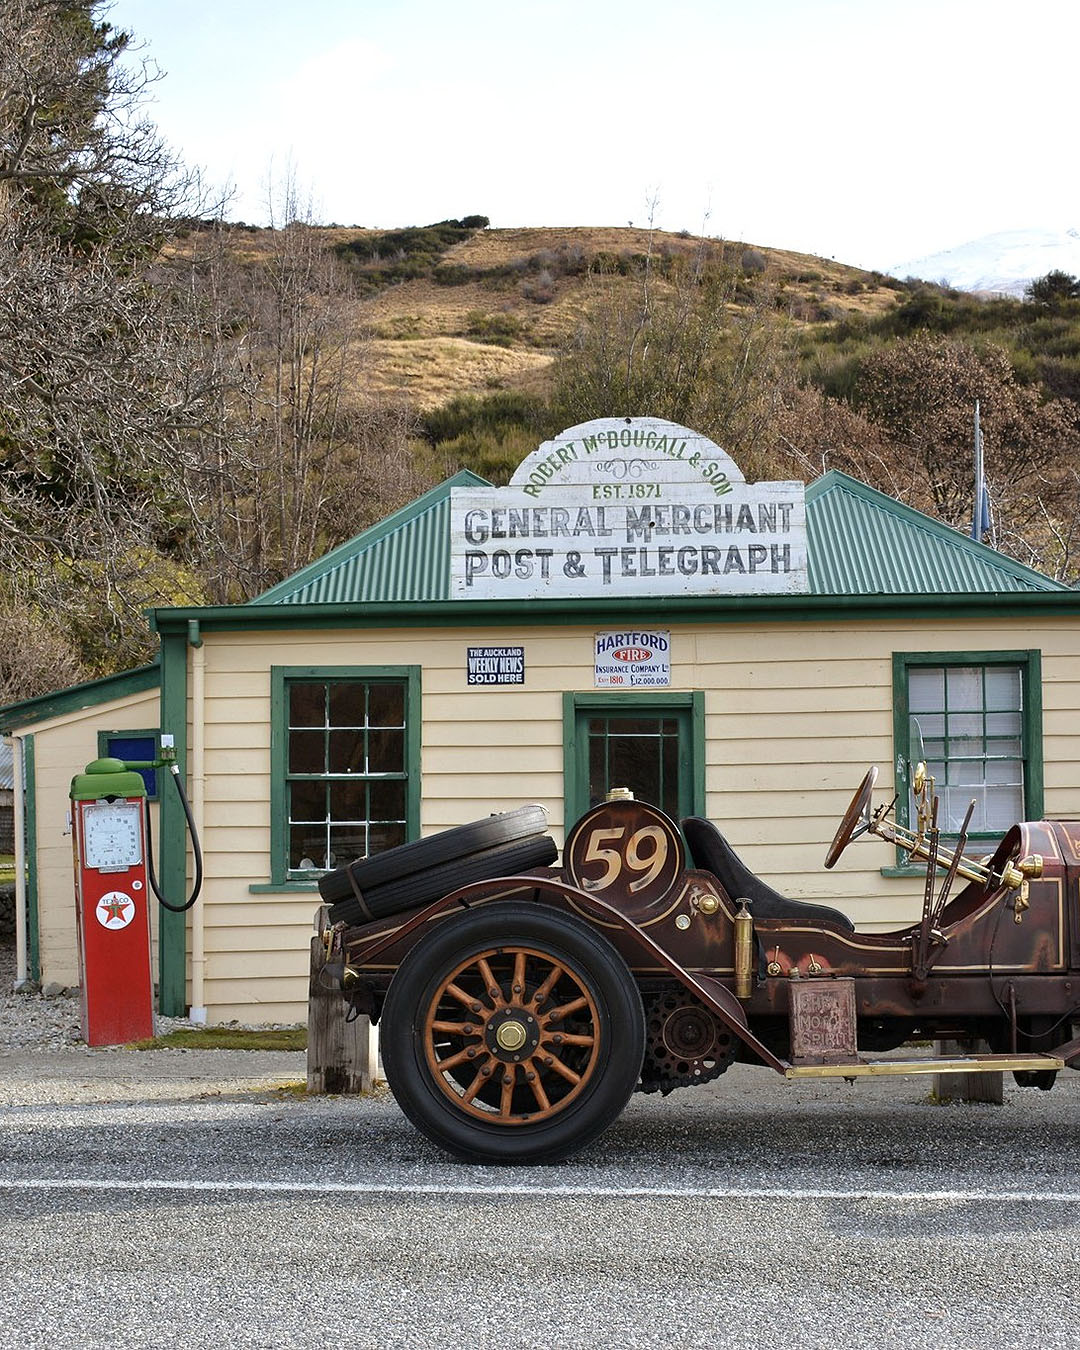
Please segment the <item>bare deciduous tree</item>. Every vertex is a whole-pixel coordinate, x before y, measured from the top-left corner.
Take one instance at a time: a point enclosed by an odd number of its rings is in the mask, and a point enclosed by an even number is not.
[[[213,600],[246,600],[286,577],[411,498],[423,484],[409,451],[416,420],[406,405],[374,401],[365,390],[368,348],[352,282],[316,228],[289,178],[276,209],[284,223],[263,236],[267,253],[257,266],[246,266],[231,257],[226,236],[198,240],[207,257],[195,266],[213,323],[219,393],[214,426],[189,458],[186,486],[193,539],[192,556]]]
[[[765,469],[774,444],[771,424],[795,382],[796,368],[789,326],[776,308],[766,279],[755,279],[752,286],[739,271],[698,258],[671,260],[666,277],[651,276],[651,260],[635,288],[610,277],[594,279],[594,300],[556,366],[554,403],[563,425],[609,415],[652,415],[689,425],[710,436],[735,456],[749,477]]]
[[[1043,401],[1035,388],[1019,384],[1007,353],[992,344],[977,350],[967,342],[922,333],[884,346],[864,361],[856,389],[856,405],[886,436],[907,489],[898,495],[960,529],[970,524],[973,494],[973,420],[976,400],[980,403],[985,446],[986,475],[991,497],[1003,526],[1001,540],[1019,539],[1042,522],[1044,505],[1053,506],[1063,468],[1075,463],[1080,437],[1076,407],[1057,400]]]
[[[0,557],[5,595],[65,637],[76,627],[79,609],[95,614],[82,650],[85,675],[98,674],[146,656],[153,648],[137,599],[176,594],[167,545],[177,523],[170,485],[189,430],[203,419],[207,390],[189,308],[162,280],[158,257],[185,186],[175,162],[140,111],[148,73],[123,63],[128,38],[103,22],[103,6],[90,0],[12,0],[0,8],[0,367]]]

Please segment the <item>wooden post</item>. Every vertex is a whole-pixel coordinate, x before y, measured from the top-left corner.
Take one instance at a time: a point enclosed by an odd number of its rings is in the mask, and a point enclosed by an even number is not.
[[[360,1016],[351,1021],[346,1020],[347,1005],[339,989],[320,978],[326,959],[326,949],[322,934],[328,924],[328,906],[321,906],[314,917],[315,935],[311,942],[308,1020],[307,1071],[307,1092],[321,1094],[353,1094],[369,1091],[374,1087],[377,1073],[377,1033],[367,1016]]]
[[[938,1099],[1003,1104],[1003,1074],[1000,1070],[982,1073],[954,1073],[944,1072],[934,1075],[934,1091]],[[938,1056],[965,1055],[978,1053],[984,1048],[981,1042],[973,1039],[938,1042]]]

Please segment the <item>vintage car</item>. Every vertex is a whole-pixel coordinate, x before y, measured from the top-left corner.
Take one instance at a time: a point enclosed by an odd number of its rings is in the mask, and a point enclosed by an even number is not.
[[[987,859],[965,857],[966,823],[953,849],[940,844],[933,781],[921,766],[916,776],[918,828],[911,831],[892,820],[892,803],[872,808],[876,768],[865,774],[824,859],[830,869],[853,838],[869,832],[927,865],[922,917],[912,926],[888,933],[860,933],[841,910],[786,898],[748,870],[713,823],[697,817],[676,823],[655,807],[617,792],[587,812],[568,833],[560,867],[542,807],[528,806],[363,859],[322,878],[327,956],[351,1012],[379,1022],[385,1075],[405,1114],[432,1141],[465,1160],[510,1163],[554,1161],[581,1148],[617,1119],[634,1090],[663,1093],[715,1079],[736,1061],[763,1065],[789,1078],[928,1072],[1013,1072],[1019,1083],[1048,1090],[1061,1069],[1080,1062],[1072,1021],[1080,1016],[1080,823],[1016,824]],[[907,1058],[892,1051],[912,1042],[961,1041],[971,1053]]]

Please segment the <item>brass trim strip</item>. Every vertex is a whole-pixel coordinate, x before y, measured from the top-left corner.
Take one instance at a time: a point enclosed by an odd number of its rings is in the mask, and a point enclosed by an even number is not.
[[[1064,1061],[1058,1056],[1042,1054],[1026,1055],[991,1055],[868,1061],[814,1065],[791,1065],[783,1071],[786,1078],[813,1078],[899,1076],[940,1073],[980,1073],[1031,1070],[1045,1070],[1056,1071],[1064,1068]]]

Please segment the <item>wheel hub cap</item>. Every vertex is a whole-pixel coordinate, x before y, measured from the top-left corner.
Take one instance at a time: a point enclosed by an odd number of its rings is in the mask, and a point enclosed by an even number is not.
[[[520,1050],[526,1042],[527,1036],[526,1029],[522,1023],[516,1020],[509,1020],[502,1023],[496,1031],[496,1040],[499,1046],[505,1051],[512,1052]]]
[[[511,1005],[500,1010],[490,1017],[483,1034],[489,1052],[504,1063],[519,1063],[536,1051],[539,1045],[541,1028],[535,1015],[519,1006]]]

